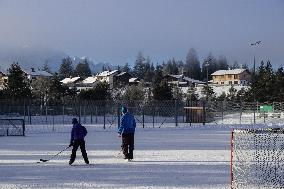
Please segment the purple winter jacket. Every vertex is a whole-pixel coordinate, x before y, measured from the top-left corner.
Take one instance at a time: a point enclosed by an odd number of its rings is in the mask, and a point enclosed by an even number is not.
[[[86,128],[79,123],[75,123],[77,124],[74,124],[71,132],[71,138],[70,143],[73,143],[74,140],[84,140],[84,138],[87,134],[87,132]]]

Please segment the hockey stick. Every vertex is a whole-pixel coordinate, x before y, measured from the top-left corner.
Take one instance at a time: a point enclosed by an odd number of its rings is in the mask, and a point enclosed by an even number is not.
[[[122,152],[122,147],[119,152],[117,153],[119,154],[114,155],[114,157],[119,158],[121,156]]]
[[[71,147],[69,146],[68,146],[62,150],[50,158],[48,159],[40,159],[39,162],[36,163],[39,163],[45,162],[49,161],[60,154],[61,153]]]

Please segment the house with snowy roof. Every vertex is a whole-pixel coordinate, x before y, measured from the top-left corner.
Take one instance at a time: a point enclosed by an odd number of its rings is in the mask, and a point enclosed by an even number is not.
[[[122,72],[114,76],[114,82],[116,86],[124,86],[129,84],[129,80],[132,76],[127,72]]]
[[[76,86],[77,90],[81,91],[82,90],[91,89],[95,87],[99,81],[98,80],[96,76],[91,76],[89,77],[88,77],[81,82],[76,83]]]
[[[68,86],[70,88],[76,87],[77,84],[83,81],[83,80],[82,78],[78,76],[76,77],[71,77],[71,76],[68,78],[64,78],[63,80],[59,81],[64,85]]]
[[[104,71],[96,75],[97,80],[100,82],[107,82],[110,86],[110,88],[113,88],[114,84],[114,79],[115,81],[114,77],[119,74],[119,71],[117,70],[113,70],[115,71]]]
[[[227,70],[219,70],[211,74],[213,81],[214,84],[225,85],[237,85],[248,86],[251,81],[251,76],[250,72],[246,69],[231,69]]]
[[[33,80],[39,78],[51,78],[52,76],[53,75],[45,71],[41,70],[37,70],[33,68],[29,69],[31,70],[23,69],[23,71],[28,80]]]
[[[179,86],[179,87],[196,86],[199,84],[205,84],[205,82],[198,80],[193,79],[185,76],[183,75],[166,75],[164,78],[167,80],[168,84],[173,85]]]

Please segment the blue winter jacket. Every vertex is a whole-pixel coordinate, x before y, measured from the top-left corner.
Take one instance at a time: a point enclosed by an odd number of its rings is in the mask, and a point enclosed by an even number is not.
[[[127,113],[122,116],[121,119],[120,127],[118,129],[118,133],[121,134],[135,133],[136,124],[135,119],[133,115],[127,112]]]
[[[77,124],[74,124],[71,132],[71,138],[70,143],[71,143],[75,140],[83,140],[86,135],[87,135],[87,131],[86,128],[79,123],[75,123]]]

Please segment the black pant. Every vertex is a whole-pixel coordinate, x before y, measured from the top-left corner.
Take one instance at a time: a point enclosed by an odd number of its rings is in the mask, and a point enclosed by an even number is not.
[[[70,159],[69,164],[71,164],[75,161],[76,157],[76,153],[79,146],[80,146],[81,152],[83,157],[86,164],[90,163],[89,162],[86,151],[85,146],[85,141],[83,140],[74,140],[72,152]]]
[[[122,134],[122,148],[125,160],[126,159],[133,159],[134,142],[134,133],[130,133],[126,134]]]

